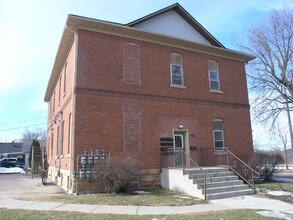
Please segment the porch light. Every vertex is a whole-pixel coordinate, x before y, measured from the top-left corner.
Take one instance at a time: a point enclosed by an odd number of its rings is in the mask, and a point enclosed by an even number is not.
[[[184,126],[182,124],[177,127],[180,129],[182,129]]]

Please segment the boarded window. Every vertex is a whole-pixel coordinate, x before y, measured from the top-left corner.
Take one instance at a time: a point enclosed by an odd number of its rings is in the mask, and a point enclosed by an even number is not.
[[[140,50],[138,45],[130,43],[125,43],[123,46],[123,77],[122,81],[127,84],[134,85],[141,85],[140,68]]]
[[[126,106],[122,107],[123,117],[123,136],[124,154],[130,156],[142,156],[143,152],[141,144],[141,115],[142,109],[138,106],[134,106],[130,105],[132,106]]]

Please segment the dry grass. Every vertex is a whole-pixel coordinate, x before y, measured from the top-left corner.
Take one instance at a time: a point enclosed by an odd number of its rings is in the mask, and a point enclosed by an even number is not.
[[[260,188],[259,194],[260,194],[267,197],[276,199],[287,202],[292,203],[293,203],[293,197],[291,196],[275,196],[267,194],[268,191],[284,191],[293,193],[293,184],[291,183],[273,182],[271,183],[267,183],[259,184],[255,185]]]
[[[120,194],[87,194],[75,196],[76,195],[58,195],[36,196],[30,196],[19,198],[20,199],[35,201],[56,201],[64,203],[85,204],[110,205],[121,205],[144,206],[184,206],[200,204],[206,203],[205,201],[200,199],[171,191],[163,189],[157,189],[155,190],[150,190],[151,194],[145,195]]]
[[[0,213],[1,219],[10,220],[10,219],[19,220],[25,219],[36,220],[42,219],[43,220],[51,219],[58,220],[64,220],[68,219],[73,220],[90,220],[94,219],[105,220],[113,219],[122,220],[168,220],[217,220],[221,219],[228,220],[248,220],[275,220],[275,218],[264,217],[256,213],[256,210],[239,210],[215,212],[200,213],[196,213],[176,215],[147,215],[141,216],[135,215],[122,215],[100,214],[92,214],[73,212],[49,211],[43,211],[21,210],[14,210],[0,209]]]

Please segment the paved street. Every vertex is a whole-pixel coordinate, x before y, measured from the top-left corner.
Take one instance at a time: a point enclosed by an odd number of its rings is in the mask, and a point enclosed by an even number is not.
[[[0,174],[0,198],[18,198],[25,195],[33,195],[58,194],[62,194],[65,192],[64,191],[55,185],[51,184],[47,185],[48,186],[43,186],[41,182],[41,178],[36,178],[38,177],[31,178],[31,174]]]

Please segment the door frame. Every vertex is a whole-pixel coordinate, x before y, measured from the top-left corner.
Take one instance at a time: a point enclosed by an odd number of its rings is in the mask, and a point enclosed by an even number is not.
[[[187,153],[186,154],[185,158],[186,164],[184,165],[189,166],[190,164],[190,160],[189,162],[188,155],[190,158],[190,153],[189,140],[189,136],[188,129],[173,129],[172,132],[174,143],[174,150],[175,148],[175,135],[182,135],[183,137],[183,152]],[[174,164],[175,166],[175,162],[174,160]]]

